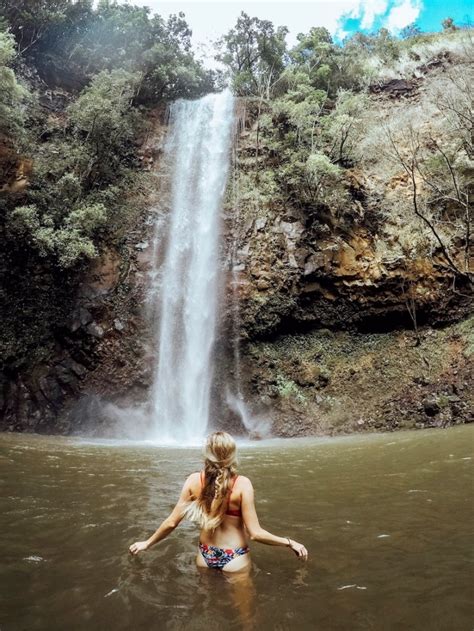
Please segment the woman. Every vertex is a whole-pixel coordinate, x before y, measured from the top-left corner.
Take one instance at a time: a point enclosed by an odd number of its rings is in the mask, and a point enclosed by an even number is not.
[[[184,517],[196,522],[201,528],[198,554],[196,560],[197,566],[220,569],[226,572],[235,572],[250,568],[249,551],[247,533],[251,540],[270,545],[289,547],[300,558],[306,561],[308,553],[303,545],[286,537],[279,537],[261,528],[255,509],[253,485],[247,477],[236,475],[236,443],[228,433],[219,431],[211,434],[206,441],[204,471],[192,474],[187,478],[176,506],[151,537],[145,541],[133,543],[129,548],[130,553],[134,555],[149,548],[169,535],[179,524]]]

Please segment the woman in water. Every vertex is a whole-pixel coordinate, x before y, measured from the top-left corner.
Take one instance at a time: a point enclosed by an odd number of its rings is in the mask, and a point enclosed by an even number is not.
[[[134,543],[128,548],[131,554],[135,555],[148,549],[169,535],[185,517],[198,524],[201,528],[199,547],[196,562],[198,567],[221,569],[227,572],[233,572],[250,569],[250,562],[247,535],[251,540],[270,545],[289,547],[299,558],[306,560],[309,554],[303,545],[287,537],[280,537],[272,534],[261,527],[255,510],[253,485],[247,477],[236,475],[236,443],[228,433],[219,431],[211,434],[206,441],[204,470],[190,475],[184,484],[178,501],[174,509],[149,539]]]

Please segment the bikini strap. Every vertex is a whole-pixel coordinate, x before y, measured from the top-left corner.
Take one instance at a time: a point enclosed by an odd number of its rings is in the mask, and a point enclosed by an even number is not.
[[[234,479],[234,480],[231,486],[230,486],[228,491],[229,497],[229,499],[235,485],[236,481],[239,476],[237,475]]]

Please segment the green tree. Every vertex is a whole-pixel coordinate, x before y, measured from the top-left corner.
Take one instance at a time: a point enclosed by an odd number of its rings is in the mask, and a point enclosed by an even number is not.
[[[365,113],[370,105],[369,99],[365,93],[356,94],[349,90],[340,89],[337,96],[334,107],[331,111],[322,121],[321,134],[327,155],[337,164],[351,164],[354,157],[354,151],[365,132]]]
[[[284,79],[289,88],[285,95],[272,103],[272,109],[274,114],[284,125],[288,132],[287,124],[296,130],[295,140],[296,144],[303,144],[311,150],[315,147],[320,120],[327,98],[327,93],[323,90],[314,89],[309,83],[308,75],[292,68],[285,71]]]
[[[50,86],[60,86],[77,93],[88,84],[95,75],[104,70],[122,70],[141,74],[142,80],[136,96],[142,103],[149,104],[181,97],[198,97],[214,88],[215,73],[205,69],[195,57],[191,49],[191,31],[182,13],[170,16],[167,20],[158,15],[151,15],[150,8],[120,3],[116,0],[100,0],[95,9],[91,0],[22,0],[14,5],[6,0],[0,0],[0,19],[4,19],[13,32],[19,53],[33,61],[42,79]]]
[[[138,95],[139,102],[153,102],[168,101],[178,98],[196,98],[214,89],[214,73],[204,69],[203,65],[195,59],[191,49],[191,32],[184,18],[184,13],[168,17],[167,22],[158,16],[154,16],[152,23],[153,31],[153,39],[149,46],[143,51],[140,66],[143,76]]]
[[[341,53],[346,76],[354,75],[354,79],[347,81],[345,85],[340,81],[338,87],[348,87],[352,89],[364,88],[378,72],[373,61],[378,61],[380,65],[389,66],[400,58],[402,46],[406,47],[403,42],[394,36],[385,28],[381,28],[378,32],[369,34],[357,32],[344,40],[344,45]]]
[[[0,0],[0,15],[9,25],[15,37],[19,53],[34,55],[54,45],[59,35],[73,25],[77,27],[78,18],[92,13],[92,0],[17,0],[13,2],[6,0]]]
[[[417,25],[415,22],[413,22],[402,29],[400,33],[400,38],[403,39],[409,39],[417,36],[421,34],[421,30]]]
[[[457,26],[456,26],[452,17],[447,17],[441,22],[444,31],[447,32],[452,32],[459,29],[458,28]]]
[[[311,85],[315,88],[322,89],[328,91],[330,79],[335,60],[336,48],[333,44],[332,38],[328,30],[323,27],[313,27],[308,34],[299,34],[297,37],[298,43],[290,54],[293,64],[306,71]]]
[[[360,62],[359,49],[355,55],[353,51],[347,50],[347,45],[343,47],[334,44],[329,31],[323,27],[314,27],[306,34],[298,34],[298,43],[290,52],[291,68],[296,69],[301,77],[305,74],[307,78],[307,83],[316,89],[325,91],[331,98],[335,97],[339,88],[360,88],[362,84],[363,66]],[[354,48],[349,41],[349,47]]]
[[[61,268],[68,268],[85,259],[91,259],[97,256],[97,249],[93,239],[95,233],[106,223],[107,213],[105,208],[102,204],[80,205],[68,213],[59,221],[49,213],[42,213],[35,205],[19,206],[8,214],[6,226],[7,234],[13,239],[23,244],[27,244],[38,252],[39,256],[45,258],[53,258]]]
[[[29,94],[27,90],[18,83],[14,71],[9,66],[13,61],[16,54],[13,36],[9,33],[0,31],[0,138],[5,142],[16,144],[22,135],[25,118],[25,107]]]
[[[286,44],[285,40],[288,29],[284,27],[275,28],[270,21],[250,17],[242,10],[235,27],[222,37],[218,44],[220,51],[215,58],[227,66],[234,91],[241,96],[256,96],[270,98],[285,67],[286,51]]]
[[[123,70],[104,71],[94,77],[91,83],[81,94],[68,110],[75,138],[84,150],[78,154],[77,175],[87,188],[110,183],[116,179],[122,161],[133,158],[132,147],[139,123],[137,111],[131,106],[141,77]]]

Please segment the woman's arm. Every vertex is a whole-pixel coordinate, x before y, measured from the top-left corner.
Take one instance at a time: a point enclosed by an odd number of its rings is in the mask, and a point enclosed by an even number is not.
[[[135,555],[142,551],[146,550],[166,537],[177,527],[183,518],[186,507],[191,495],[191,482],[194,474],[191,474],[187,479],[182,488],[180,496],[173,510],[165,520],[161,524],[158,528],[147,540],[133,543],[129,548],[129,552]]]
[[[307,559],[308,553],[305,547],[301,544],[286,537],[279,537],[265,530],[260,526],[255,507],[254,496],[254,490],[251,481],[247,478],[243,478],[241,483],[242,485],[242,497],[241,504],[242,514],[245,526],[249,534],[251,540],[270,545],[283,546],[290,547],[296,555],[305,560]]]

